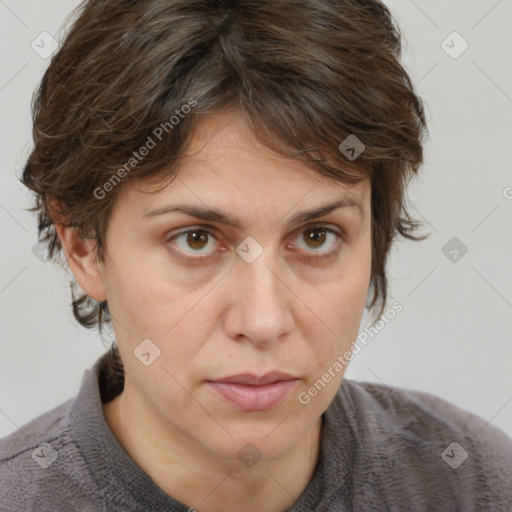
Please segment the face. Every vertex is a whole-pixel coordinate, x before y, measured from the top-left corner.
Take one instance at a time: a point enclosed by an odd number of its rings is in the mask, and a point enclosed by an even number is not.
[[[257,142],[243,118],[233,113],[206,117],[195,133],[192,144],[173,182],[155,194],[148,194],[148,184],[131,180],[122,187],[113,209],[106,236],[106,257],[101,269],[101,285],[109,304],[118,345],[127,373],[124,391],[142,408],[155,414],[162,428],[185,437],[221,457],[234,458],[246,442],[255,445],[265,459],[275,458],[287,451],[325,411],[336,392],[345,369],[335,365],[356,338],[367,297],[371,266],[371,184],[366,180],[351,188],[319,175],[303,163],[278,156]],[[334,203],[341,205],[312,219],[298,215]],[[317,383],[327,371],[332,376],[319,387]]]

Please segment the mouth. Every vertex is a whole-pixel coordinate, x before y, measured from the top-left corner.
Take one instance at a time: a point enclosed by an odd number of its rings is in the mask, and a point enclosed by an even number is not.
[[[215,380],[206,381],[212,390],[233,406],[242,411],[258,411],[267,410],[276,407],[290,392],[299,380],[298,378],[281,372],[270,372],[259,376],[252,374],[243,374],[226,377]]]

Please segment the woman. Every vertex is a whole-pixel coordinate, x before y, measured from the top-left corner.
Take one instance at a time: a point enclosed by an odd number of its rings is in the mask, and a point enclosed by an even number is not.
[[[400,33],[387,8],[377,0],[228,1],[186,0],[89,0],[83,4],[67,37],[44,76],[34,106],[34,149],[24,169],[23,183],[35,193],[40,233],[55,260],[62,251],[76,282],[72,287],[73,313],[85,327],[113,327],[116,343],[84,376],[78,396],[39,417],[0,442],[2,510],[215,511],[470,510],[511,510],[512,442],[501,430],[441,399],[425,393],[344,379],[365,306],[383,316],[387,299],[386,260],[395,235],[421,240],[404,206],[406,185],[423,163],[422,138],[426,129],[423,108],[400,61]],[[385,312],[401,310],[396,303]]]

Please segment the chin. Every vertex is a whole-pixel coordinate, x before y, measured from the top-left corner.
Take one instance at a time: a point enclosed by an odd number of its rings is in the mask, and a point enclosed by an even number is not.
[[[300,432],[294,433],[278,428],[279,421],[274,422],[265,429],[257,428],[252,429],[246,425],[242,425],[238,428],[228,428],[231,436],[226,443],[224,438],[222,445],[218,447],[219,455],[231,459],[236,459],[248,467],[258,461],[272,460],[280,457],[286,452],[293,447],[297,440],[300,436]]]

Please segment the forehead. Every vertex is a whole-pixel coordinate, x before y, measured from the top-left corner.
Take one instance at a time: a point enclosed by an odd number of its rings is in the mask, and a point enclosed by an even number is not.
[[[272,167],[272,163],[276,162],[278,167],[284,171],[289,170],[299,173],[306,174],[317,179],[322,176],[327,182],[327,177],[322,175],[309,164],[304,161],[277,153],[259,141],[243,115],[237,111],[229,111],[221,114],[212,114],[206,115],[193,132],[188,145],[185,159],[191,161],[198,160],[219,159],[229,153],[229,159],[236,158],[237,154],[241,155],[245,158],[249,157],[262,163],[267,162]],[[366,176],[364,172],[347,163],[344,170],[354,175]],[[333,180],[333,185],[342,182]],[[347,189],[351,186],[346,183]]]
[[[168,201],[179,199],[181,203],[187,202],[196,206],[223,206],[223,210],[239,210],[243,208],[255,208],[260,212],[267,210],[281,211],[280,204],[288,210],[300,203],[303,208],[316,208],[340,199],[361,204],[360,210],[365,209],[369,192],[369,182],[368,177],[356,184],[347,184],[325,176],[304,161],[277,154],[258,141],[244,117],[236,112],[206,115],[193,132],[185,152],[178,164],[175,177],[168,186],[154,193],[155,188],[146,181],[127,182],[123,195],[128,195],[130,205],[142,208],[140,212],[145,215],[152,209],[165,208]]]

